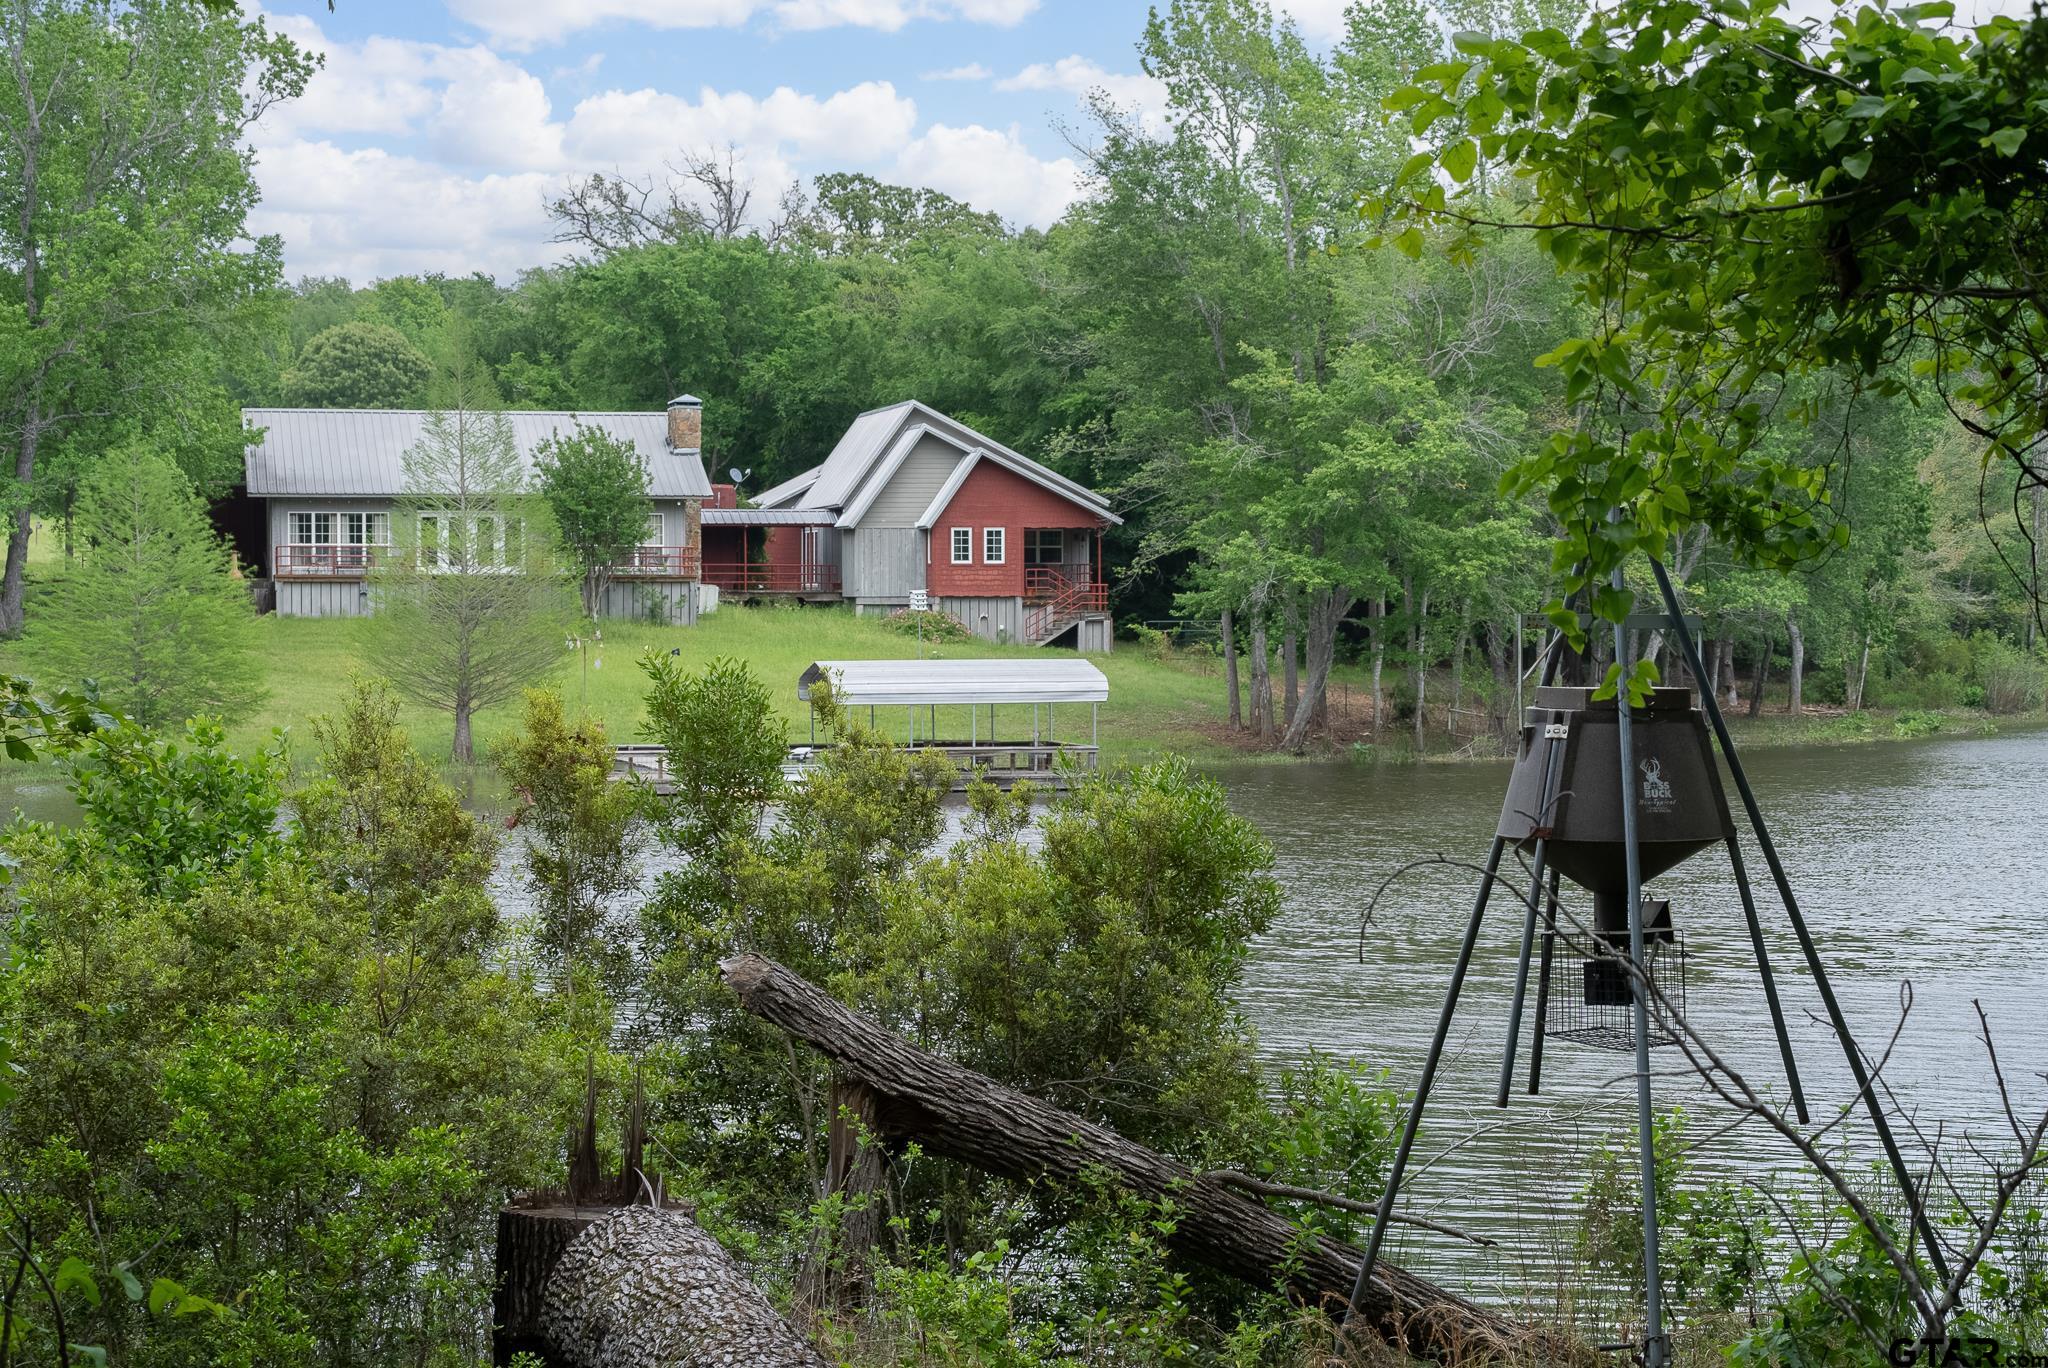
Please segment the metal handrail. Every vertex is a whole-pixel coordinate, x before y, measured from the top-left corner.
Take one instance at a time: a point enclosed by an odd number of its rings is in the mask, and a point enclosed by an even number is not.
[[[829,593],[840,589],[840,567],[833,563],[806,561],[795,564],[781,563],[724,561],[703,563],[702,580],[729,592],[764,592]]]
[[[306,576],[353,578],[366,576],[381,557],[390,551],[389,546],[366,544],[296,543],[275,546],[272,564],[274,576],[283,577]]]
[[[641,546],[633,549],[620,561],[607,568],[607,573],[613,578],[696,578],[699,572],[699,549],[695,547]]]

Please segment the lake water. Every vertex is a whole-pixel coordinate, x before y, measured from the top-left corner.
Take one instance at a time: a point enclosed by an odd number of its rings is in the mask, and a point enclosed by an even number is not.
[[[1999,1146],[2007,1139],[1971,1001],[1982,1001],[2018,1102],[2048,1104],[2048,870],[2039,833],[2048,815],[2048,730],[1981,737],[1750,752],[1744,759],[1844,1010],[1866,1047],[1878,1050],[1898,1019],[1902,983],[1911,981],[1914,1006],[1885,1077],[1924,1127],[1963,1127]],[[1508,778],[1506,764],[1383,767],[1330,763],[1234,766],[1218,770],[1234,805],[1273,840],[1286,904],[1281,920],[1259,941],[1241,995],[1266,1055],[1281,1061],[1315,1050],[1385,1068],[1404,1094],[1417,1078],[1477,880],[1470,870],[1418,869],[1386,894],[1360,947],[1359,919],[1375,887],[1404,863],[1435,854],[1476,863],[1484,858]],[[1492,1106],[1521,924],[1518,879],[1494,896],[1404,1194],[1403,1208],[1495,1237],[1502,1248],[1488,1251],[1408,1228],[1395,1229],[1387,1256],[1474,1295],[1512,1301],[1547,1283],[1577,1210],[1590,1147],[1627,1131],[1634,1119],[1631,1057],[1557,1040],[1546,1042],[1544,1096],[1523,1093],[1533,1008],[1525,1016],[1516,1091],[1506,1112]],[[1724,853],[1710,851],[1653,883],[1687,939],[1690,1015],[1730,1062],[1783,1097],[1782,1072]],[[1853,1097],[1854,1086],[1757,851],[1745,850],[1812,1112],[1824,1119]],[[1735,1177],[1794,1170],[1789,1148],[1763,1131],[1744,1132],[1703,1149],[1700,1170]],[[1655,1060],[1659,1107],[1686,1106],[1702,1136],[1725,1115],[1668,1050]],[[14,769],[0,803],[59,821],[74,811],[55,774]],[[1862,1155],[1878,1154],[1868,1123],[1859,1116],[1839,1133]],[[497,887],[510,912],[523,902],[515,861],[506,860]]]
[[[1982,737],[1749,752],[1744,761],[1843,1009],[1866,1048],[1877,1052],[1899,1018],[1901,984],[1911,981],[1914,1005],[1885,1078],[1923,1127],[1964,1127],[2004,1151],[2011,1148],[1971,1002],[1983,1002],[2015,1100],[2048,1104],[2048,869],[2039,832],[2048,811],[2048,731]],[[1406,862],[1433,854],[1482,862],[1502,803],[1506,764],[1377,768],[1336,765],[1236,767],[1223,773],[1233,804],[1274,840],[1287,909],[1259,945],[1242,996],[1268,1055],[1285,1059],[1313,1049],[1387,1068],[1405,1093],[1417,1079],[1477,884],[1470,870],[1418,869],[1384,897],[1360,948],[1359,919],[1376,885]],[[1534,990],[1524,1020],[1516,1089],[1505,1112],[1493,1106],[1521,928],[1522,877],[1494,896],[1404,1191],[1404,1207],[1502,1239],[1498,1253],[1398,1230],[1389,1256],[1476,1292],[1510,1296],[1542,1278],[1582,1183],[1589,1146],[1634,1124],[1632,1057],[1553,1039],[1545,1044],[1543,1097],[1524,1093]],[[1653,883],[1687,940],[1690,1017],[1734,1066],[1783,1097],[1782,1071],[1725,852],[1708,851]],[[1810,1107],[1818,1121],[1855,1097],[1854,1084],[1759,854],[1744,848]],[[1791,1163],[1790,1148],[1771,1134],[1747,1131],[1702,1150],[1702,1171],[1747,1176]],[[1687,1107],[1699,1137],[1728,1117],[1668,1049],[1653,1058],[1658,1105]],[[1843,1130],[1859,1154],[1879,1154],[1861,1114]]]

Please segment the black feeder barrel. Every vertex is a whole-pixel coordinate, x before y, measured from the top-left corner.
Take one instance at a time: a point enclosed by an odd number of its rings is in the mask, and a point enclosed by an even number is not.
[[[1538,689],[1527,718],[1496,834],[1526,852],[1542,836],[1549,864],[1569,880],[1616,907],[1625,900],[1627,876],[1618,775],[1618,713],[1614,699],[1595,701],[1589,688],[1548,686]],[[1718,787],[1708,735],[1688,688],[1655,688],[1646,703],[1631,710],[1641,877],[1645,883],[1696,853],[1729,838],[1732,828]],[[1556,741],[1565,748],[1549,793],[1544,792],[1545,748]]]

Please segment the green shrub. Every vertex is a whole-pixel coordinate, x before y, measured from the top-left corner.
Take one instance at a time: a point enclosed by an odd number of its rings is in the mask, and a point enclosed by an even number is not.
[[[1970,639],[1974,680],[1981,692],[1981,706],[1994,714],[2009,715],[2039,710],[2048,694],[2048,668],[2040,658],[1988,632],[1980,632]]]
[[[1946,720],[1941,712],[1919,709],[1902,710],[1893,720],[1892,727],[1895,737],[1912,738],[1931,735],[1942,730]]]

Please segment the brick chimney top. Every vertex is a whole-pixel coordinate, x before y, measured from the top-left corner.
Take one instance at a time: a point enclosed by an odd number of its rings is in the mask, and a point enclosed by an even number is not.
[[[685,394],[673,399],[667,404],[667,441],[671,449],[695,451],[701,449],[702,401],[694,396]]]

